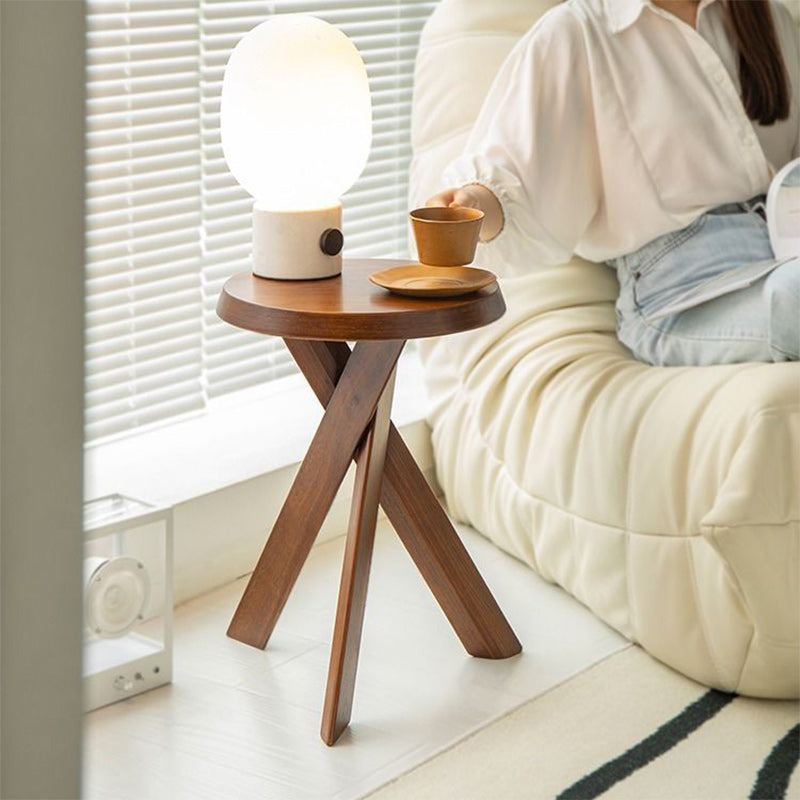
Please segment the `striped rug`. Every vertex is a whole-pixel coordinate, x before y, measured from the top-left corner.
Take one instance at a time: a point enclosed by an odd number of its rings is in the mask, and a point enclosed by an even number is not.
[[[635,800],[776,800],[800,797],[800,707],[796,702],[755,700],[706,689],[657,662],[637,647],[629,647],[525,704],[369,795],[370,800],[509,800],[616,798]]]

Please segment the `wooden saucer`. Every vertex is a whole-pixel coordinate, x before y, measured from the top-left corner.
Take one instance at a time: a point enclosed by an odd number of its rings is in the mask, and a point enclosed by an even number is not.
[[[373,273],[368,277],[371,282],[396,294],[414,297],[455,297],[475,292],[493,283],[497,279],[493,273],[483,269],[468,267],[438,267],[418,264],[416,265],[395,267]]]

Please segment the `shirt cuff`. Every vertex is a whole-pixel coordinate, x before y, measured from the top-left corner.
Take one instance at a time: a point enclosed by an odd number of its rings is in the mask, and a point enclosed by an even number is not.
[[[499,202],[503,216],[503,224],[497,234],[489,241],[494,242],[509,228],[521,199],[522,189],[516,178],[496,164],[479,155],[464,155],[451,162],[444,171],[443,178],[445,185],[459,187],[471,184],[478,184],[490,190]]]

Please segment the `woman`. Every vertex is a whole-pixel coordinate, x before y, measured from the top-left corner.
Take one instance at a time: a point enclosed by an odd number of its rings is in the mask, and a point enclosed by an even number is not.
[[[616,267],[621,286],[617,309],[619,337],[641,361],[665,365],[794,360],[800,358],[800,263],[794,261],[775,267],[752,283],[680,312],[659,315],[671,302],[705,280],[745,263],[773,259],[762,209],[765,193],[776,170],[800,154],[800,48],[796,26],[785,6],[775,0],[569,0],[546,13],[513,50],[496,78],[462,156],[448,167],[443,180],[453,187],[429,199],[429,205],[467,205],[485,211],[482,237],[506,263],[519,266],[562,263],[575,254]]]

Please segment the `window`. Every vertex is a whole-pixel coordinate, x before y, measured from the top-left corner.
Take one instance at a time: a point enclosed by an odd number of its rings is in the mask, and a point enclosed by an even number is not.
[[[436,3],[425,0],[365,1],[295,0],[88,0],[87,131],[87,334],[86,437],[93,440],[203,409],[218,396],[293,373],[294,366],[281,341],[236,330],[216,319],[214,308],[221,285],[229,275],[249,268],[251,198],[237,185],[225,166],[219,138],[219,103],[222,75],[229,53],[242,34],[274,13],[310,12],[340,27],[357,45],[367,65],[373,98],[373,146],[370,160],[360,180],[343,200],[347,255],[403,257],[407,252],[407,176],[410,157],[410,110],[414,59],[420,31]]]

